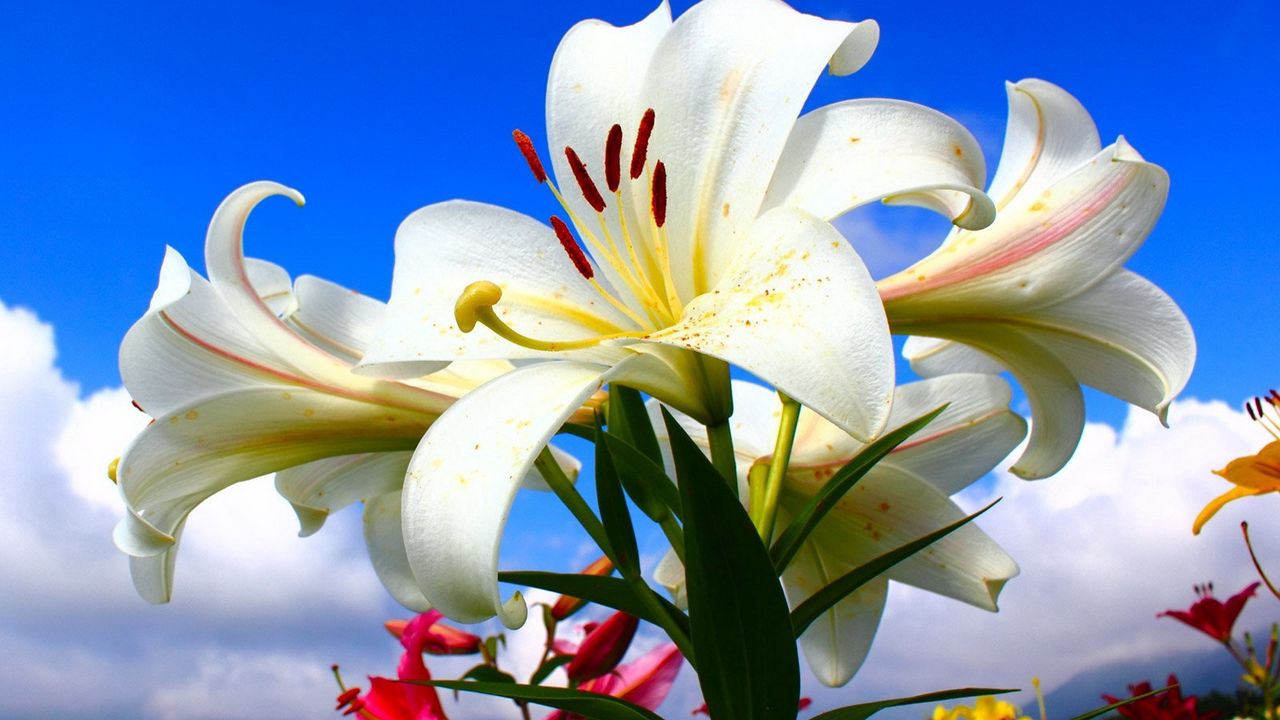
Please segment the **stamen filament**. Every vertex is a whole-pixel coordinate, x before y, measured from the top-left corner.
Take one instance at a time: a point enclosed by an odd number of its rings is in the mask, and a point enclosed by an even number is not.
[[[618,244],[613,238],[608,226],[607,220],[603,214],[596,214],[603,235],[606,239],[609,247],[613,252],[613,257],[617,258],[619,263],[615,268],[622,275],[637,297],[654,323],[658,326],[669,324],[669,318],[664,317],[663,310],[661,303],[655,291],[644,275],[639,272],[638,261],[634,264],[628,264],[621,260]]]
[[[455,305],[455,318],[458,328],[464,333],[473,331],[477,323],[484,325],[500,336],[516,345],[540,351],[554,352],[594,347],[605,341],[621,338],[637,338],[645,336],[647,331],[633,331],[608,334],[576,340],[562,341],[545,341],[529,337],[516,331],[499,318],[493,308],[502,297],[502,290],[495,284],[488,281],[477,281],[467,286],[460,295]]]

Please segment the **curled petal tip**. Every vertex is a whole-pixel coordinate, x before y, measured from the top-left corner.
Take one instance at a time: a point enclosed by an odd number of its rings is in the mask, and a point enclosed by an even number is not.
[[[1112,160],[1118,162],[1144,163],[1146,162],[1142,155],[1129,143],[1123,135],[1119,135],[1116,139],[1112,156]]]
[[[528,607],[520,591],[516,591],[509,600],[502,605],[499,614],[500,619],[504,626],[513,630],[518,629],[525,624],[528,614]]]
[[[133,510],[129,510],[123,519],[117,523],[113,532],[113,540],[118,549],[128,555],[135,557],[150,557],[165,552],[176,543],[175,537],[159,530],[150,523],[139,517]]]
[[[878,44],[880,32],[878,24],[875,20],[868,19],[854,24],[848,36],[833,55],[829,64],[830,72],[834,75],[841,76],[850,74],[859,70],[869,61]]]

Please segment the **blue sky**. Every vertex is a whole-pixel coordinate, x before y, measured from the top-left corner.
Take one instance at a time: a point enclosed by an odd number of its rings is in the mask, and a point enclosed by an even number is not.
[[[0,34],[0,84],[6,99],[0,132],[0,302],[29,309],[56,332],[56,369],[85,397],[120,385],[114,357],[121,336],[146,307],[166,243],[198,265],[208,217],[226,192],[249,180],[274,179],[300,189],[309,198],[305,210],[274,200],[255,212],[247,239],[249,253],[383,297],[389,288],[394,230],[404,216],[424,204],[455,197],[490,201],[542,216],[551,208],[509,140],[519,126],[542,143],[545,72],[560,35],[578,19],[597,16],[622,25],[651,11],[649,2],[464,3],[236,3],[135,3],[125,7],[63,2],[24,3],[8,9]],[[936,107],[969,125],[995,165],[1005,118],[1004,81],[1036,76],[1061,84],[1090,108],[1106,143],[1119,134],[1173,176],[1168,208],[1148,242],[1128,265],[1168,290],[1190,317],[1199,341],[1199,363],[1184,396],[1237,402],[1277,382],[1267,340],[1280,303],[1270,285],[1276,257],[1274,169],[1280,166],[1280,146],[1270,129],[1279,110],[1280,52],[1271,34],[1280,23],[1280,5],[1265,1],[1216,4],[1081,2],[1066,4],[989,3],[967,6],[876,1],[860,3],[796,2],[798,8],[830,17],[878,19],[882,29],[881,47],[866,68],[849,78],[822,78],[810,106],[859,95],[897,97]],[[946,229],[916,213],[879,211],[871,219],[927,246],[929,233]],[[1120,403],[1091,395],[1090,418],[1119,426],[1129,418]],[[371,600],[368,617],[390,609]],[[0,627],[22,623],[0,613]]]

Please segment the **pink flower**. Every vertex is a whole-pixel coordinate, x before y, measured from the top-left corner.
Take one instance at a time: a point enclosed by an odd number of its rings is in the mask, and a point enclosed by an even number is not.
[[[665,644],[647,653],[631,663],[618,666],[609,673],[588,681],[579,686],[580,690],[616,697],[653,711],[663,702],[670,690],[681,666],[683,657],[674,644]],[[581,716],[558,710],[547,716],[545,720],[580,720]]]
[[[1213,597],[1211,583],[1194,588],[1199,598],[1188,610],[1168,610],[1156,616],[1171,616],[1221,642],[1226,643],[1230,641],[1233,627],[1247,600],[1253,597],[1260,583],[1254,582],[1230,598],[1224,603]]]

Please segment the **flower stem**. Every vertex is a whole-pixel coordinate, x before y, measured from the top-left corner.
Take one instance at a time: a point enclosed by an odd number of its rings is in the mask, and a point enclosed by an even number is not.
[[[736,492],[737,484],[736,459],[733,444],[731,428],[727,419],[718,423],[706,426],[710,447],[712,463]]]
[[[1250,539],[1247,522],[1241,521],[1241,528],[1246,546],[1251,559],[1259,575],[1269,590],[1280,600],[1280,592],[1272,583],[1263,569],[1256,555]]]
[[[782,411],[774,451],[768,469],[768,474],[765,481],[762,502],[756,526],[762,539],[768,543],[773,533],[781,491],[789,463],[801,407],[800,403],[779,391],[779,397],[782,403]]]
[[[555,459],[548,446],[543,448],[535,460],[535,465],[548,485],[602,551],[612,560],[616,560],[603,525]]]

